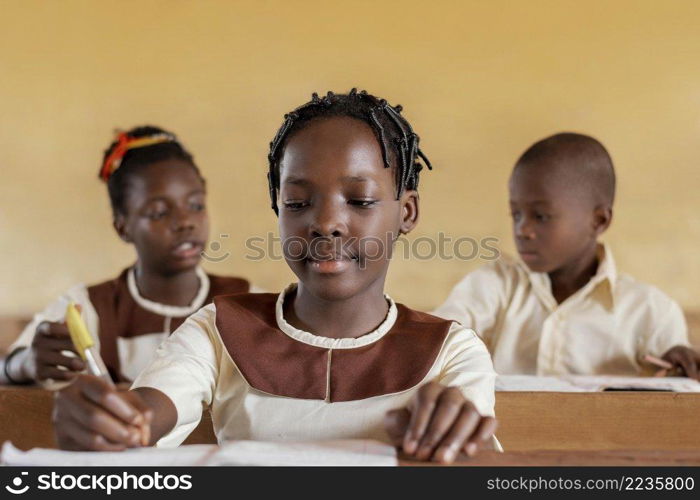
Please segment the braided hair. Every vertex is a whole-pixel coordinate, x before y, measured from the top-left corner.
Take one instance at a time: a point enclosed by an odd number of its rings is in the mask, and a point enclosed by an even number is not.
[[[125,201],[129,183],[133,175],[148,165],[160,161],[176,159],[182,160],[190,164],[200,178],[204,182],[202,175],[194,162],[193,156],[184,148],[175,135],[161,128],[153,126],[139,126],[122,133],[130,139],[136,139],[152,137],[167,137],[167,140],[144,146],[128,149],[122,156],[118,167],[105,176],[104,164],[119,145],[119,141],[115,139],[105,151],[103,157],[103,164],[100,170],[99,177],[107,183],[111,206],[114,214],[126,214],[126,208]]]
[[[285,146],[292,135],[306,126],[315,119],[331,117],[349,117],[363,121],[371,127],[381,147],[382,157],[385,169],[394,165],[397,190],[396,199],[399,199],[405,190],[417,190],[419,181],[419,174],[424,165],[430,170],[433,166],[419,147],[419,137],[413,130],[410,124],[401,114],[402,105],[391,106],[386,100],[353,88],[348,94],[335,94],[329,91],[323,98],[316,93],[312,94],[312,99],[284,116],[284,122],[270,144],[268,181],[272,208],[278,215],[277,194],[280,187],[280,164]]]

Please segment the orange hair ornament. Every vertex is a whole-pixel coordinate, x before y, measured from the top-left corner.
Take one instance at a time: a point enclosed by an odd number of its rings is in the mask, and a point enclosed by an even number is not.
[[[100,177],[103,181],[107,182],[112,174],[118,169],[126,152],[132,149],[168,142],[173,142],[176,140],[174,136],[166,133],[162,133],[141,137],[132,137],[124,132],[119,132],[117,136],[116,144],[112,151],[106,159],[100,172]]]

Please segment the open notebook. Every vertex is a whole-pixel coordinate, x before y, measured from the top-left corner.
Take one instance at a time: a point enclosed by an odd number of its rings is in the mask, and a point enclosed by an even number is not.
[[[234,441],[220,445],[186,445],[175,448],[147,448],[133,449],[122,452],[74,452],[37,448],[24,452],[16,448],[9,442],[4,443],[0,457],[0,464],[14,466],[210,466],[233,465],[282,466],[397,466],[397,457],[395,448],[386,444],[369,440],[340,440],[308,443],[288,442]]]
[[[700,382],[688,378],[678,377],[632,377],[571,375],[553,376],[506,375],[497,376],[496,391],[532,391],[555,392],[595,392],[607,390],[624,390],[689,392],[700,393]]]

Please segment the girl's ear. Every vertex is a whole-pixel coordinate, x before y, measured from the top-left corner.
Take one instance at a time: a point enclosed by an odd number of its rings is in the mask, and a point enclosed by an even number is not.
[[[132,243],[132,239],[127,228],[125,215],[121,214],[115,214],[113,218],[113,226],[119,237],[124,241],[128,243]]]
[[[417,224],[419,217],[419,196],[417,191],[413,190],[406,190],[402,195],[400,199],[401,211],[401,218],[399,230],[399,234],[407,234],[414,229]]]
[[[594,217],[593,228],[596,235],[600,235],[610,226],[612,219],[613,212],[612,207],[603,205],[595,206],[594,213]]]

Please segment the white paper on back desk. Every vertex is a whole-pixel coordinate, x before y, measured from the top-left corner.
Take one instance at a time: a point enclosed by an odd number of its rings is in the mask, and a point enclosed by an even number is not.
[[[33,449],[26,452],[19,450],[9,442],[4,443],[0,460],[3,465],[20,466],[201,466],[242,465],[277,466],[396,466],[398,462],[395,448],[382,442],[367,440],[336,440],[338,441],[296,442],[231,441],[220,445],[185,445],[175,448],[147,448],[133,449],[122,452],[73,452],[49,449]]]
[[[681,377],[636,377],[572,375],[550,376],[516,375],[498,375],[496,382],[496,391],[578,392],[596,392],[611,388],[634,390],[653,390],[683,392],[700,392],[700,383],[692,379]]]

